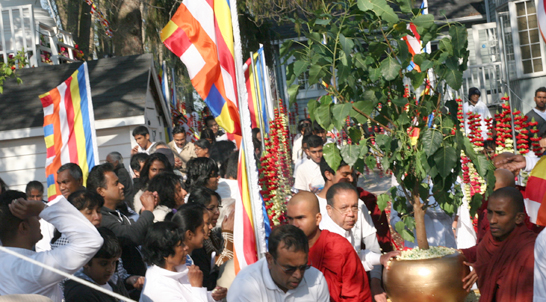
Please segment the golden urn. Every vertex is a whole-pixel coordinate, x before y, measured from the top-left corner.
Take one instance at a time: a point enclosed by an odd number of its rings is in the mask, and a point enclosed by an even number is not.
[[[463,302],[468,294],[463,288],[463,284],[462,279],[470,272],[468,267],[463,264],[464,256],[458,252],[439,258],[416,260],[393,260],[390,265],[390,269],[383,269],[383,279],[385,291],[392,302]]]

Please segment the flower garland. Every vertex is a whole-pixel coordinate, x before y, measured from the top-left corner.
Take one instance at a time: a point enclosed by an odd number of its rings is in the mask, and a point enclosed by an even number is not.
[[[530,138],[531,144],[531,148],[535,155],[540,156],[541,150],[540,144],[539,142],[541,138],[537,136],[539,131],[537,128],[538,122],[537,123],[533,117],[531,121],[527,124],[531,127],[530,132],[533,136]]]

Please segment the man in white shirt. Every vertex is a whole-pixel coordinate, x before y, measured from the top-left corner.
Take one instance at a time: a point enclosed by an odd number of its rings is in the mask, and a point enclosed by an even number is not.
[[[307,142],[306,154],[310,159],[301,164],[295,172],[295,181],[294,188],[300,190],[308,191],[316,193],[322,190],[324,186],[324,180],[321,175],[319,166],[323,155],[323,141],[321,137],[314,135],[312,135]]]
[[[325,189],[317,195],[323,218],[319,227],[342,236],[346,238],[353,246],[358,254],[365,270],[370,272],[370,286],[373,299],[378,302],[386,302],[386,295],[381,285],[381,265],[386,265],[391,258],[399,255],[399,252],[395,251],[381,255],[380,249],[372,219],[365,204],[359,199],[357,190],[352,184],[352,168],[345,164],[334,175],[330,172],[326,172],[328,177],[326,182]],[[364,245],[367,249],[361,249]]]
[[[538,236],[535,243],[534,255],[535,259],[534,270],[533,302],[546,302],[546,232],[542,231]]]
[[[534,121],[538,123],[537,127],[539,134],[546,132],[546,87],[540,87],[535,91],[535,95],[534,99],[536,107],[529,111],[526,115],[528,118],[528,122],[531,122],[534,117]]]
[[[145,153],[149,155],[155,152],[156,143],[150,141],[150,137],[148,129],[146,126],[139,126],[134,129],[132,133],[135,140],[137,144],[131,151],[131,155],[139,153]]]
[[[292,154],[292,159],[294,164],[301,160],[306,155],[303,148],[302,143],[304,137],[311,134],[311,119],[306,118],[299,121],[297,131],[298,129],[298,134],[294,138]]]
[[[479,89],[475,87],[469,88],[469,97],[468,95],[469,102],[463,103],[463,110],[465,125],[465,130],[467,134],[470,132],[467,113],[470,112],[480,115],[482,135],[482,137],[484,140],[488,138],[487,132],[488,134],[487,126],[485,120],[492,117],[490,112],[487,106],[480,99],[481,93]]]
[[[228,291],[227,301],[270,302],[290,302],[294,301],[303,302],[324,302],[331,301],[326,280],[321,272],[308,264],[308,257],[309,247],[307,238],[303,231],[292,225],[281,225],[272,230],[269,240],[269,251],[264,258],[240,271]]]
[[[72,274],[89,262],[103,244],[103,239],[89,220],[66,200],[62,195],[58,196],[46,205],[41,201],[27,201],[24,193],[15,191],[9,191],[2,195],[0,202],[0,238],[2,245],[10,250],[67,273]],[[62,302],[62,295],[59,284],[65,277],[36,265],[6,253],[0,251],[0,295],[23,294],[38,294],[46,296],[55,302]],[[64,235],[68,238],[70,243],[52,251],[38,252],[33,251],[33,247],[41,238],[39,219],[41,218],[50,222]]]

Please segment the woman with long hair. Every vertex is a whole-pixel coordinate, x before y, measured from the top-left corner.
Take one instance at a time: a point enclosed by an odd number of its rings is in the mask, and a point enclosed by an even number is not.
[[[211,190],[216,191],[218,187],[219,177],[219,169],[215,161],[209,158],[200,157],[190,160],[187,164],[187,177],[186,184],[190,194],[196,189],[200,187],[205,187]]]
[[[146,191],[149,184],[150,180],[160,173],[165,171],[166,172],[173,172],[173,169],[168,159],[164,154],[158,153],[152,153],[145,162],[141,170],[140,175],[140,187],[138,191],[135,195],[133,201],[134,210],[139,214],[142,208],[142,203],[140,199],[144,192]]]

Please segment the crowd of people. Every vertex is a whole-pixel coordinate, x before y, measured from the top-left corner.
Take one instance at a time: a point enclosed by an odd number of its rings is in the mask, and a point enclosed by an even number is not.
[[[131,150],[130,169],[125,168],[120,152],[112,152],[85,177],[77,164],[67,163],[58,170],[56,180],[60,195],[46,203],[42,182],[30,181],[25,192],[10,190],[0,178],[0,240],[3,247],[18,254],[0,252],[0,295],[38,294],[55,301],[120,301],[112,293],[141,301],[388,301],[382,282],[382,271],[400,253],[393,245],[395,233],[391,231],[399,216],[393,209],[389,215],[379,209],[376,196],[360,187],[358,173],[343,160],[335,171],[323,157],[323,146],[331,140],[321,126],[307,118],[299,121],[293,148],[294,179],[293,194],[286,207],[287,224],[274,227],[268,239],[267,254],[235,275],[233,234],[236,200],[241,197],[237,181],[238,153],[235,146],[219,128],[213,117],[207,117],[200,140],[190,143],[182,126],[173,128],[173,142],[152,142],[146,126],[136,127],[132,133],[137,145]],[[493,159],[496,179],[495,190],[478,211],[478,239],[475,245],[461,250],[473,271],[463,279],[465,289],[470,291],[476,282],[483,301],[533,301],[546,301],[546,234],[536,235],[543,229],[531,223],[526,213],[524,201],[525,188],[516,186],[514,180],[520,169],[532,170],[539,162],[504,152]],[[430,244],[457,247],[453,218],[438,209],[430,208],[425,221]],[[260,130],[255,128],[253,135],[255,155],[258,160],[262,149]],[[24,259],[19,254],[80,279],[71,279]],[[471,93],[467,110],[479,107],[479,90]],[[94,284],[97,288],[81,283],[82,279]]]

